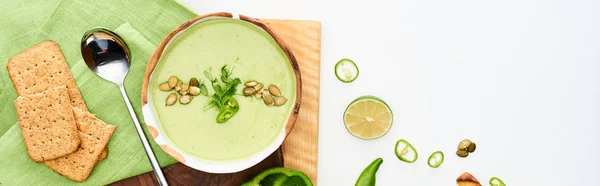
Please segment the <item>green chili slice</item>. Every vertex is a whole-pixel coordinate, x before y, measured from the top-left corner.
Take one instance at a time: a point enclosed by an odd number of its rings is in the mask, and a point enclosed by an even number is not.
[[[489,184],[492,186],[506,186],[504,182],[500,179],[496,177],[492,177],[489,181]]]
[[[418,159],[418,154],[416,150],[410,143],[403,139],[398,140],[395,147],[395,153],[398,158],[402,161],[409,163],[413,163],[414,162]]]
[[[237,112],[239,109],[239,105],[237,101],[231,96],[225,96],[222,100],[221,104],[223,107],[223,109],[227,109],[232,110],[235,112]]]
[[[219,123],[223,123],[227,121],[232,117],[234,116],[234,114],[238,111],[236,111],[229,109],[221,109],[221,110],[217,116],[216,120],[218,124]]]
[[[435,151],[437,152],[432,153],[428,159],[428,165],[433,168],[437,168],[438,167],[442,164],[444,160],[444,156],[443,152],[439,151]]]

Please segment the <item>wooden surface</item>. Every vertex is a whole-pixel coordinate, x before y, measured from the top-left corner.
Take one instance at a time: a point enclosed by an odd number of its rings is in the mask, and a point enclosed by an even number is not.
[[[320,22],[312,21],[294,21],[262,20],[280,35],[289,46],[297,60],[301,70],[303,90],[303,97],[296,125],[284,142],[282,148],[284,160],[284,167],[299,170],[306,173],[311,179],[316,186],[317,182],[318,144],[318,130],[320,74],[321,26]]]
[[[282,166],[283,162],[281,148],[260,163],[252,167],[241,172],[230,174],[212,174],[196,170],[179,163],[163,168],[163,172],[169,184],[169,185],[180,186],[237,186],[246,181],[252,179],[253,176],[268,168]],[[132,186],[136,185],[149,186],[159,186],[153,172],[149,172],[138,176],[130,178],[111,184],[113,186]]]
[[[302,75],[303,97],[299,114],[295,127],[285,141],[282,147],[277,151],[257,165],[244,171],[232,174],[211,174],[195,170],[180,163],[163,168],[164,173],[170,185],[227,186],[237,186],[245,181],[250,179],[263,170],[272,167],[277,167],[282,166],[304,172],[309,176],[315,185],[317,184],[318,140],[319,89],[320,70],[321,22],[311,21],[273,20],[261,20],[271,27],[289,46],[298,61]],[[148,185],[158,185],[152,171],[144,174],[111,184],[115,186]]]

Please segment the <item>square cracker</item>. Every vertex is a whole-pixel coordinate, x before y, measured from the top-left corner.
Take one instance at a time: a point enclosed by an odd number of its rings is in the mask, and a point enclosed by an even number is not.
[[[105,148],[101,153],[99,156],[99,159],[98,159],[96,164],[100,163],[102,161],[107,158],[108,154],[108,147],[105,147]]]
[[[58,158],[74,152],[77,150],[80,144],[80,139],[76,124],[72,112],[72,108],[66,87],[62,86],[49,89],[40,93],[18,97],[14,102],[18,119],[28,154],[33,161],[40,162]]]
[[[109,125],[100,120],[88,112],[73,106],[73,111],[77,125],[78,125],[80,136],[82,141],[79,150],[69,155],[53,160],[44,162],[45,165],[62,175],[72,180],[79,182],[86,180],[93,168],[98,162],[116,127],[113,125]]]
[[[61,86],[66,86],[72,105],[87,111],[87,108],[81,95],[76,85],[73,77],[66,62],[58,44],[52,41],[45,41],[32,47],[13,57],[8,60],[7,68],[10,77],[19,96],[42,92],[50,88]]]

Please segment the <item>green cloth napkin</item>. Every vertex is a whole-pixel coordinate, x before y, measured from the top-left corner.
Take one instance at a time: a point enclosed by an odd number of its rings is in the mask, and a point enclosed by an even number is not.
[[[182,23],[196,15],[175,1],[169,0],[146,1],[138,0],[71,1],[65,0],[15,0],[13,1],[0,1],[0,64],[0,185],[104,185],[152,170],[117,86],[98,77],[90,71],[82,60],[79,46],[81,37],[86,30],[98,26],[109,28],[121,35],[130,48],[132,65],[125,82],[126,90],[140,120],[144,126],[141,110],[141,86],[146,64],[157,46],[168,33]],[[6,70],[6,64],[9,58],[44,40],[53,40],[59,44],[89,110],[99,118],[106,122],[118,126],[109,143],[109,157],[96,166],[86,181],[78,183],[61,176],[42,164],[33,162],[28,156],[22,139],[22,135],[15,114],[13,102],[17,95]],[[165,153],[150,140],[161,166],[169,165],[177,162]]]

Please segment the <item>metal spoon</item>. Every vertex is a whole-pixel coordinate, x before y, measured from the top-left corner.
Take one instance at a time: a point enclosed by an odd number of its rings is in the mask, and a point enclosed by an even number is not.
[[[85,33],[81,42],[81,50],[84,60],[89,68],[96,74],[105,79],[118,85],[128,109],[140,139],[142,143],[155,174],[157,177],[160,184],[166,186],[168,185],[156,158],[139,122],[132,106],[125,91],[123,82],[129,70],[130,64],[129,50],[125,43],[116,33],[104,28],[93,28]]]

